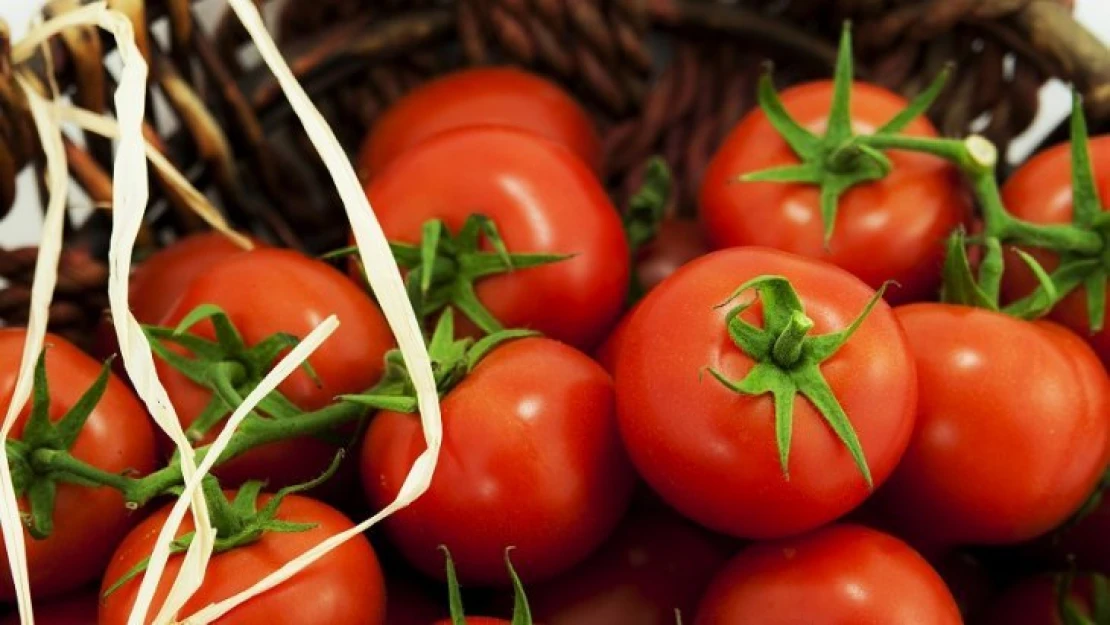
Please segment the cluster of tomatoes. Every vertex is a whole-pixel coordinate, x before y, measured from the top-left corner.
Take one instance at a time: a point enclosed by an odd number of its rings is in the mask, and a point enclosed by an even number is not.
[[[516,605],[512,623],[636,625],[861,624],[905,625],[1105,623],[1110,565],[1110,508],[1097,497],[1110,456],[1109,332],[1092,332],[1083,287],[1061,301],[1048,322],[1019,319],[997,309],[938,302],[946,240],[972,219],[972,204],[956,166],[936,156],[905,150],[888,152],[889,168],[824,195],[831,181],[802,167],[797,145],[820,152],[817,137],[836,105],[831,81],[801,85],[780,96],[795,128],[760,110],[740,121],[706,170],[696,221],[668,216],[648,244],[632,250],[624,221],[599,180],[603,150],[588,115],[558,86],[516,69],[480,69],[445,76],[413,92],[380,118],[358,158],[369,199],[406,275],[415,309],[427,322],[442,403],[444,442],[430,490],[366,537],[349,541],[289,580],[227,613],[218,623],[378,624],[509,623],[449,613],[444,550],[448,550],[472,611],[508,616],[513,570],[523,582],[529,609]],[[152,332],[160,377],[182,426],[198,446],[211,442],[229,413],[277,357],[331,314],[341,326],[259,409],[259,423],[347,417],[338,427],[271,437],[216,466],[227,522],[217,528],[237,544],[216,554],[182,617],[234,595],[313,546],[394,501],[426,443],[391,333],[360,272],[384,269],[334,263],[256,241],[250,251],[215,233],[185,237],[139,263],[132,277],[131,306],[140,322],[179,331]],[[26,542],[38,622],[124,625],[139,592],[140,573],[170,509],[136,495],[174,450],[154,427],[122,375],[111,374],[94,407],[82,401],[101,373],[100,362],[57,337],[49,337],[41,392],[11,434],[40,440],[27,454],[28,487],[22,501],[52,496],[52,528]],[[1070,163],[1066,146],[1038,155],[1008,181],[1001,196],[1011,213],[1031,222],[1062,223],[1071,219]],[[855,133],[882,128],[908,104],[876,85],[852,84],[850,118]],[[25,333],[0,329],[0,406],[11,396]],[[32,422],[37,409],[58,425],[77,410],[87,412],[81,431],[63,447]],[[1000,279],[1003,298],[1018,299],[1039,284],[1014,256]],[[1110,137],[1091,141],[1095,178],[1110,200]],[[155,595],[154,608],[164,602],[183,556],[175,555]],[[900,130],[911,138],[937,136],[923,116]],[[326,473],[328,479],[305,493],[295,487]],[[13,599],[11,577],[4,574],[0,598]],[[646,295],[629,303],[631,283]]]

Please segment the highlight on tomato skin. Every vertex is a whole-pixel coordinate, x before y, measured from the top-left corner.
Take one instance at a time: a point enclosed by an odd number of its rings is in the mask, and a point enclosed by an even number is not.
[[[919,554],[895,537],[860,526],[844,524],[829,526],[802,536],[754,545],[744,550],[730,562],[712,583],[698,610],[694,625],[732,625],[743,623],[766,625],[795,625],[799,623],[881,623],[885,625],[962,625],[963,621],[955,601],[940,577]]]
[[[600,141],[592,121],[580,104],[558,85],[538,75],[513,67],[488,67],[466,69],[447,74],[421,85],[397,101],[379,117],[362,143],[357,160],[360,174],[365,181],[379,175],[386,166],[400,155],[432,137],[446,131],[474,126],[501,126],[531,133],[560,144],[573,153],[595,172],[600,171],[602,154]]]

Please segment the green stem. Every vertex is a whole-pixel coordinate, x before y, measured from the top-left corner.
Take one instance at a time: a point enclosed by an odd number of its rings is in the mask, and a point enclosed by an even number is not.
[[[814,325],[813,321],[800,311],[794,311],[790,316],[785,328],[775,341],[772,350],[772,357],[778,366],[790,368],[800,359],[805,338]]]
[[[859,135],[833,153],[834,155],[842,149],[852,149],[857,144],[881,150],[895,149],[930,154],[949,161],[974,178],[983,174],[993,174],[998,159],[997,150],[989,141],[977,135],[973,135],[964,139],[944,139],[893,134]]]
[[[63,480],[69,476],[83,482],[92,482],[113,488],[121,492],[130,501],[129,493],[133,493],[142,480],[108,472],[77,459],[68,452],[46,448],[42,448],[34,451],[31,456],[31,461],[36,471],[55,473]]]

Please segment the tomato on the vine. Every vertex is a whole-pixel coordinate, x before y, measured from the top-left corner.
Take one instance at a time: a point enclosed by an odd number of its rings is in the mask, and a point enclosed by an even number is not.
[[[614,413],[613,382],[607,373],[587,356],[551,339],[532,337],[507,342],[486,355],[463,380],[442,398],[443,447],[430,489],[414,503],[384,521],[386,532],[408,561],[429,576],[444,576],[440,544],[449,547],[463,583],[505,584],[509,581],[504,560],[505,549],[513,546],[512,559],[522,579],[529,583],[552,577],[577,564],[602,543],[621,518],[630,498],[634,477],[623,450]],[[373,419],[362,447],[362,484],[372,505],[380,507],[394,500],[415,460],[426,448],[418,416],[382,410]]]
[[[601,147],[593,122],[577,102],[558,85],[540,76],[511,67],[488,67],[462,70],[445,75],[422,85],[395,102],[376,122],[361,147],[358,162],[360,173],[367,179],[376,175],[401,154],[431,137],[446,131],[473,126],[501,126],[531,133],[563,145],[596,172],[601,167]],[[454,165],[467,168],[467,160]]]
[[[377,382],[382,372],[384,353],[393,346],[392,334],[376,304],[341,272],[324,263],[290,250],[259,249],[233,256],[192,281],[163,321],[172,328],[200,305],[216,305],[223,310],[249,347],[276,333],[287,333],[302,339],[332,313],[341,322],[336,332],[307,359],[318,379],[299,369],[279,384],[278,391],[303,411],[317,410],[332,403],[338,395],[364,391]],[[272,488],[308,481],[325,471],[336,452],[336,445],[319,439],[304,437],[263,445],[218,467],[215,473],[232,485],[251,479],[268,479]],[[155,364],[183,427],[194,423],[212,399],[212,391],[196,383],[161,359]],[[192,328],[189,332],[208,339],[215,337],[211,322],[205,321]],[[210,442],[219,432],[219,426],[206,430],[202,442]]]
[[[884,508],[899,529],[928,544],[993,544],[1019,542],[1043,534],[1063,521],[1082,504],[1100,478],[1110,456],[1110,382],[1095,354],[1080,338],[1052,322],[1029,322],[987,310],[954,305],[921,303],[895,309],[917,364],[919,387],[916,427],[908,449],[883,494]]]
[[[116,545],[137,519],[136,513],[128,509],[121,494],[111,488],[58,483],[54,505],[54,528],[47,538],[35,539],[25,533],[30,585],[35,598],[57,595],[75,589],[99,576]],[[143,406],[122,381],[110,375],[104,394],[87,419],[69,452],[76,459],[110,473],[132,472],[142,476],[155,468],[156,446],[153,428]],[[49,391],[49,419],[56,423],[96,381],[101,372],[101,365],[61,337],[47,334],[45,362]],[[6,411],[11,399],[26,337],[24,328],[0,329],[0,409]],[[10,570],[5,566],[0,574],[0,600],[11,600],[15,597]],[[31,408],[30,402],[20,415],[11,433],[11,439],[21,439]],[[5,548],[0,544],[0,559],[6,561]],[[20,510],[26,510],[27,502],[24,496],[20,502]]]
[[[1014,172],[1007,180],[1002,189],[1002,196],[1006,209],[1016,217],[1038,224],[1056,224],[1071,223],[1073,215],[1072,192],[1072,168],[1069,144],[1062,144],[1039,153]],[[1052,311],[1050,318],[1070,328],[1090,343],[1104,363],[1110,365],[1110,325],[1092,334],[1088,317],[1087,290],[1081,286],[1065,297]],[[1110,205],[1110,136],[1090,138],[1089,149],[1096,186],[1104,208]],[[1022,261],[1012,254],[1007,257],[1006,271],[1003,275],[1003,294],[1009,299],[1017,299],[1031,292],[1038,284],[1036,277]],[[1049,272],[1059,264],[1059,258],[1053,253],[1036,249],[1026,249]]]
[[[242,604],[214,622],[220,625],[255,625],[261,623],[326,623],[330,625],[383,625],[385,613],[384,581],[375,554],[365,536],[355,536],[278,586]],[[255,542],[212,555],[201,586],[183,608],[181,616],[188,616],[209,605],[238,594],[328,538],[348,530],[353,526],[350,520],[329,506],[307,497],[288,494],[277,508],[277,521],[310,524],[311,528],[304,531],[265,533]],[[152,553],[156,539],[169,514],[170,505],[153,514],[134,529],[120,544],[103,579],[102,592],[112,589],[121,578]],[[136,600],[142,577],[138,575],[125,582],[102,599],[99,625],[125,625]],[[178,554],[170,557],[156,590],[147,622],[151,622],[164,602],[185,556]],[[176,536],[181,536],[193,530],[193,517],[187,514]],[[262,495],[257,503],[263,506],[269,501],[270,495]]]
[[[890,151],[891,172],[879,180],[853,186],[840,197],[832,235],[826,246],[818,186],[809,184],[766,182],[735,182],[736,176],[799,163],[799,158],[770,122],[766,113],[758,108],[747,115],[731,132],[707,168],[701,190],[700,209],[707,236],[714,247],[766,246],[829,262],[847,270],[875,289],[891,279],[901,285],[887,290],[886,297],[895,303],[931,298],[939,286],[945,237],[966,219],[969,209],[955,168],[937,157],[914,152]],[[855,81],[851,88],[851,124],[860,135],[876,131],[908,106],[903,97],[875,85]],[[827,125],[834,93],[833,81],[816,81],[792,87],[781,94],[782,103],[792,118],[809,131],[821,132]],[[907,135],[936,138],[938,132],[925,117],[917,118],[902,131]]]
[[[621,432],[632,459],[647,483],[679,512],[712,529],[744,538],[770,538],[812,530],[850,511],[871,494],[866,473],[875,485],[881,484],[896,466],[912,431],[917,388],[912,359],[892,311],[867,285],[833,265],[773,250],[737,248],[715,252],[685,265],[643,298],[617,346],[616,381]],[[744,284],[774,290],[753,301],[750,293],[733,294]],[[752,349],[740,346],[739,334],[754,335]],[[780,330],[779,319],[796,333],[767,336]],[[871,311],[851,333],[853,321],[873,304]],[[733,387],[754,383],[748,394]],[[766,323],[772,303],[774,324]],[[781,414],[792,406],[793,416]]]
[[[863,625],[962,625],[962,620],[956,604],[940,577],[919,554],[897,538],[860,526],[834,525],[803,536],[749,547],[733,559],[713,582],[699,608],[695,625],[735,625],[742,624],[777,625]]]
[[[545,139],[510,129],[483,127],[451,131],[439,135],[400,156],[367,185],[367,193],[384,232],[391,241],[412,244],[421,241],[427,221],[441,219],[449,231],[457,233],[471,216],[482,215],[492,220],[509,254],[546,254],[569,255],[565,259],[541,266],[511,269],[473,281],[478,301],[506,328],[527,327],[580,348],[592,348],[600,342],[621,311],[629,282],[629,252],[620,218],[595,175],[574,155]],[[459,263],[444,262],[437,271]]]
[[[711,534],[660,505],[656,510],[637,505],[602,547],[586,561],[556,579],[528,588],[533,615],[549,625],[674,625],[675,610],[692,617],[699,600],[712,578],[733,552],[731,541]]]

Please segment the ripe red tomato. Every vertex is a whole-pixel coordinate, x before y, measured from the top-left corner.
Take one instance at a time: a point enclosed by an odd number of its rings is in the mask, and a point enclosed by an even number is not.
[[[935,544],[992,544],[1018,542],[1045,533],[1072,513],[1093,489],[1107,463],[1110,438],[1110,383],[1095,354],[1081,339],[1049,321],[1032,323],[987,310],[941,304],[916,304],[895,309],[906,334],[917,365],[920,391],[915,432],[904,458],[885,489],[883,503],[892,520],[911,537]]]
[[[580,562],[608,536],[627,507],[634,477],[621,446],[615,418],[612,381],[602,368],[582,353],[546,338],[525,338],[508,343],[491,352],[442,401],[444,429],[443,448],[430,489],[421,498],[385,521],[386,531],[405,558],[426,574],[442,579],[445,573],[440,545],[448,546],[463,583],[506,585],[509,580],[504,561],[505,548],[513,546],[512,563],[525,582],[553,577]],[[362,448],[362,484],[372,505],[382,507],[395,498],[413,462],[426,449],[419,421],[416,415],[382,411],[373,419]]]
[[[97,625],[98,605],[98,597],[96,593],[86,593],[41,604],[36,603],[34,607],[34,617],[36,625]],[[17,611],[0,620],[3,625],[22,625]]]
[[[638,251],[635,270],[641,285],[646,292],[675,272],[679,267],[709,251],[708,244],[698,222],[688,220],[671,218],[661,221],[656,237]]]
[[[814,324],[811,337],[845,329],[864,309],[875,292],[848,273],[821,262],[773,250],[733,248],[709,254],[684,266],[643,298],[620,343],[616,377],[621,431],[632,459],[644,479],[676,510],[711,529],[746,538],[769,538],[803,532],[823,525],[850,511],[871,493],[844,445],[812,404],[802,397],[795,399],[788,480],[784,475],[777,446],[773,402],[769,395],[743,396],[725,387],[703,371],[711,366],[733,381],[744,378],[756,363],[730,339],[725,323],[732,306],[721,306],[738,286],[761,275],[782,275],[791,281]],[[876,485],[881,484],[897,464],[912,431],[917,388],[912,359],[890,307],[880,301],[852,338],[819,368],[854,427]],[[762,303],[745,310],[741,318],[761,326]]]
[[[244,250],[221,233],[214,231],[209,231],[189,235],[156,252],[140,263],[131,275],[129,285],[129,303],[136,318],[142,323],[157,324],[161,322],[193,280]],[[256,246],[261,244],[255,240]]]
[[[675,609],[690,617],[711,579],[732,553],[731,542],[710,534],[667,509],[646,510],[636,507],[602,548],[583,563],[553,581],[527,589],[533,615],[549,625],[675,625]]]
[[[695,625],[735,625],[739,624],[780,625],[863,625],[963,625],[955,602],[939,576],[920,555],[896,538],[861,526],[840,525],[828,527],[804,536],[750,547],[734,558],[713,582],[699,608]]]
[[[375,553],[365,537],[359,536],[346,542],[274,589],[246,602],[213,623],[220,625],[255,625],[261,623],[326,623],[330,625],[382,625],[385,614],[384,582]],[[324,540],[351,528],[352,522],[332,508],[318,501],[298,495],[289,495],[280,504],[276,519],[296,523],[308,523],[316,525],[307,531],[287,533],[266,533],[257,542],[214,555],[210,561],[202,585],[184,607],[181,616],[186,616],[245,590]],[[151,555],[158,534],[167,519],[171,505],[153,514],[133,530],[118,547],[103,579],[102,591],[106,591],[138,563]],[[99,625],[125,625],[135,601],[141,581],[140,575],[128,581],[102,600]],[[157,588],[147,622],[151,622],[164,601],[184,559],[183,555],[171,556]],[[194,529],[192,516],[187,514],[176,536],[180,536]],[[270,497],[264,494],[258,498],[258,507],[264,506]]]
[[[363,392],[377,382],[382,371],[384,353],[394,345],[389,328],[374,302],[342,273],[324,263],[289,250],[261,249],[233,256],[194,280],[165,318],[166,325],[173,326],[201,304],[213,304],[223,308],[249,347],[279,331],[303,338],[330,314],[336,314],[341,326],[308,359],[320,379],[319,385],[302,369],[294,373],[277,388],[300,409],[315,410],[330,404],[338,394]],[[219,467],[216,473],[232,485],[250,479],[268,479],[271,488],[303,482],[318,476],[328,467],[337,450],[333,444],[313,438],[301,438],[270,444],[255,449]],[[159,359],[157,369],[183,426],[188,426],[200,415],[212,396],[210,390],[194,383]],[[214,335],[211,324],[205,321],[190,332],[211,339]],[[218,434],[219,426],[210,429],[203,442],[209,442]]]
[[[1038,154],[1016,171],[1007,181],[1002,190],[1004,204],[1013,215],[1028,221],[1041,224],[1070,223],[1072,219],[1072,204],[1070,144],[1061,144]],[[1051,313],[1050,318],[1072,329],[1090,343],[1104,363],[1110,366],[1110,325],[1091,335],[1087,314],[1087,296],[1085,288],[1080,287],[1068,295]],[[1104,208],[1110,206],[1110,135],[1090,139],[1090,152],[1096,183]],[[1031,292],[1038,284],[1034,274],[1013,254],[1008,254],[1003,281],[1003,295],[1011,301]],[[1054,254],[1040,250],[1027,250],[1050,272],[1060,263]]]
[[[982,621],[983,625],[1068,625],[1061,617],[1059,607],[1057,581],[1054,577],[1045,575],[1024,580],[1015,585],[1000,597],[988,612],[986,618]],[[1079,575],[1073,582],[1069,597],[1085,616],[1090,617],[1092,583],[1089,575]]]
[[[707,168],[700,195],[701,214],[710,243],[716,248],[759,245],[825,260],[851,272],[875,289],[890,279],[901,285],[885,292],[891,302],[915,301],[933,296],[940,283],[944,239],[967,215],[968,209],[955,168],[938,158],[918,153],[891,151],[892,172],[880,181],[855,186],[841,196],[833,235],[826,250],[818,187],[811,185],[771,183],[736,183],[731,180],[743,174],[799,162],[797,156],[769,122],[761,109],[749,113],[732,131]],[[851,105],[853,128],[858,133],[874,132],[908,105],[902,97],[880,87],[858,82],[852,86]],[[800,125],[812,131],[824,131],[833,95],[832,81],[816,81],[796,86],[780,94],[785,108]],[[938,134],[927,119],[921,116],[904,129],[905,134],[928,137]]]
[[[93,488],[68,484],[57,484],[53,533],[47,538],[38,541],[25,534],[31,590],[36,598],[53,596],[75,589],[99,576],[116,545],[131,527],[137,515],[125,507],[122,496],[110,487]],[[141,403],[121,381],[112,376],[103,397],[93,410],[70,452],[77,459],[111,473],[134,471],[140,475],[153,471],[156,460],[156,446],[153,428]],[[93,384],[101,370],[101,365],[61,337],[47,335],[46,369],[50,395],[49,418],[58,421]],[[4,414],[11,400],[26,334],[22,328],[0,329],[0,414]],[[0,566],[0,600],[11,601],[15,597],[9,568]],[[30,401],[16,423],[11,435],[12,439],[20,439],[30,410]],[[0,544],[0,561],[6,562],[6,550]],[[26,501],[20,501],[20,509],[26,509]]]
[[[547,265],[484,277],[476,282],[477,297],[505,327],[528,327],[585,350],[599,344],[621,311],[629,282],[628,248],[620,218],[596,178],[577,158],[544,139],[508,129],[472,128],[441,134],[397,159],[366,188],[383,229],[390,240],[416,244],[420,239],[425,221],[440,218],[456,233],[468,216],[479,213],[493,219],[510,253],[574,254],[571,258]]]
[[[437,78],[412,91],[392,105],[376,122],[360,149],[358,167],[365,180],[374,176],[399,155],[427,139],[445,131],[474,126],[494,125],[520,130],[546,138],[567,148],[596,172],[601,168],[601,147],[593,122],[575,100],[558,85],[537,75],[509,67],[489,67],[463,70]]]

